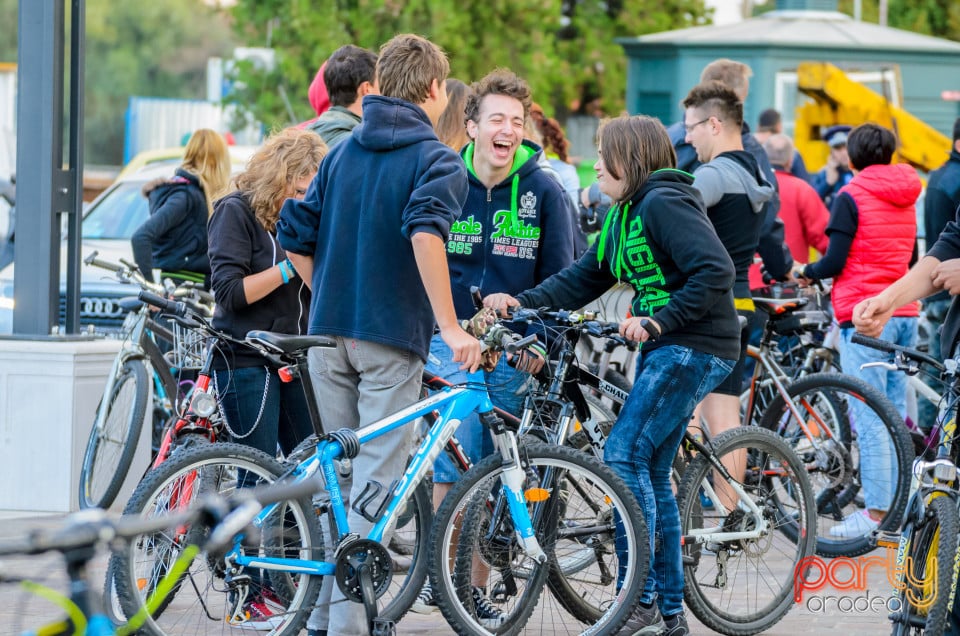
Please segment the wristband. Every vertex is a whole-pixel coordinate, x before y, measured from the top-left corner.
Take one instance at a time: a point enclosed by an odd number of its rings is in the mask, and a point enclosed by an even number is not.
[[[278,265],[281,275],[283,284],[287,284],[290,280],[290,276],[287,270],[287,261],[281,261]]]

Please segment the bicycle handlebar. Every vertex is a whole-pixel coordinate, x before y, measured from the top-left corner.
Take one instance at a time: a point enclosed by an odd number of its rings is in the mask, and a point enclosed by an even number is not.
[[[854,333],[851,338],[851,342],[890,353],[900,353],[907,357],[917,361],[931,366],[941,371],[945,369],[944,365],[936,359],[917,350],[906,347],[858,333]]]
[[[607,338],[623,346],[630,348],[636,347],[636,343],[630,341],[620,335],[620,323],[593,319],[590,313],[573,312],[566,310],[550,310],[546,308],[532,309],[518,307],[512,309],[513,320],[529,322],[546,319],[553,320],[564,326],[578,329],[592,336]]]
[[[216,540],[229,542],[232,537],[252,522],[263,506],[309,496],[323,488],[317,476],[303,481],[278,483],[256,488],[239,490],[226,500],[215,496],[206,497],[187,510],[165,516],[147,519],[129,516],[115,517],[101,509],[89,509],[70,515],[61,528],[32,531],[27,537],[0,542],[0,556],[19,555],[34,555],[52,551],[64,552],[109,542],[118,539],[131,539],[140,535],[153,534],[177,526],[192,523],[205,518],[212,519],[215,529],[208,540],[207,549],[217,549]]]

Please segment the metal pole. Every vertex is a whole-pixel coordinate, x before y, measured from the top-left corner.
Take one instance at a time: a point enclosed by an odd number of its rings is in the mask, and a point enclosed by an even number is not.
[[[68,208],[69,185],[63,178],[63,78],[64,0],[19,0],[17,136],[17,231],[15,243],[15,263],[13,333],[25,335],[47,335],[58,322],[60,228],[57,223],[57,212]]]
[[[68,173],[72,190],[67,213],[67,274],[66,283],[65,326],[67,334],[77,334],[80,328],[80,275],[82,227],[83,193],[83,120],[84,70],[85,0],[72,0],[71,9],[71,25],[69,139]]]

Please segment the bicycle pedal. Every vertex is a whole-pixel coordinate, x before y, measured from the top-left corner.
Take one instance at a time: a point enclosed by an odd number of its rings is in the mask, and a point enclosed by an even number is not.
[[[901,535],[898,533],[887,531],[875,531],[871,537],[873,544],[877,547],[881,547],[891,549],[896,549],[899,547]]]

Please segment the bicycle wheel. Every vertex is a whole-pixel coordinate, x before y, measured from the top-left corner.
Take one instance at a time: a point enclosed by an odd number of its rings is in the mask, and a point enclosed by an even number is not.
[[[79,504],[82,509],[96,507],[107,508],[113,503],[126,477],[133,459],[145,415],[149,390],[147,371],[143,360],[134,358],[126,361],[121,366],[110,395],[101,400],[98,410],[98,417],[102,409],[106,409],[102,427],[91,430],[81,469],[79,484]]]
[[[397,622],[407,613],[414,602],[427,577],[428,569],[429,536],[433,515],[430,485],[425,479],[413,490],[413,495],[397,516],[392,536],[387,546],[393,562],[393,575],[390,585],[378,600],[379,618]],[[311,435],[292,450],[287,459],[287,469],[316,453],[317,435]]]
[[[524,634],[529,619],[531,631],[556,633],[613,632],[626,620],[644,585],[649,565],[646,528],[639,506],[625,485],[609,468],[573,449],[532,442],[520,447],[520,459],[525,469],[524,487],[536,537],[548,558],[541,564],[526,555],[521,547],[500,486],[507,467],[499,455],[488,456],[460,479],[441,505],[431,536],[431,578],[436,601],[448,622],[457,634]],[[563,620],[561,612],[575,606],[589,615],[584,625],[577,626]],[[576,573],[563,574],[564,564],[579,563]]]
[[[912,634],[943,634],[948,624],[952,598],[950,593],[954,578],[959,520],[955,501],[949,496],[937,496],[930,500],[921,519],[915,521],[912,531],[903,572],[903,589],[898,591],[899,610],[891,615],[894,636],[904,636]]]
[[[863,515],[865,482],[872,492],[884,492],[889,500],[885,517],[879,524],[879,530],[897,532],[908,500],[914,447],[901,418],[892,404],[879,390],[854,377],[832,373],[820,373],[799,379],[788,386],[790,401],[808,429],[821,442],[819,451],[814,448],[810,438],[803,434],[799,419],[781,395],[774,399],[761,420],[761,427],[778,433],[791,443],[802,458],[813,483],[817,507],[817,553],[823,556],[858,556],[873,549],[871,534],[874,527],[848,529],[843,523],[850,515]],[[861,468],[862,451],[866,442],[871,451],[889,459],[885,464],[875,465],[866,475]],[[858,426],[864,430],[880,430],[883,434],[857,435]]]
[[[255,629],[272,634],[296,634],[303,626],[319,594],[320,577],[273,570],[243,569],[226,562],[222,556],[201,551],[185,574],[173,584],[173,590],[153,612],[142,628],[152,635],[236,633],[237,628]],[[236,490],[273,482],[285,472],[283,466],[272,457],[242,444],[222,443],[181,450],[146,476],[128,503],[124,514],[154,517],[182,509],[201,496],[228,495]],[[159,586],[186,545],[202,545],[210,529],[199,524],[136,538],[125,549],[114,554],[112,567],[118,595],[127,617],[137,612],[145,598]],[[324,558],[323,543],[310,499],[285,502],[260,524],[260,536],[245,538],[243,549],[248,554],[311,560]]]
[[[742,500],[725,516],[716,500],[711,508],[702,507],[699,489],[722,478],[706,455],[698,455],[689,464],[680,485],[678,498],[683,536],[684,598],[692,613],[711,629],[730,636],[745,636],[768,629],[782,618],[793,605],[793,589],[797,566],[814,551],[815,510],[813,492],[803,464],[784,441],[773,433],[752,427],[743,427],[723,433],[707,444],[715,458],[731,461],[737,457],[746,457],[740,486],[761,512],[759,520]],[[757,538],[723,540],[722,536],[700,537],[705,533],[756,531],[758,522],[766,525]],[[783,529],[793,527],[790,537]]]

